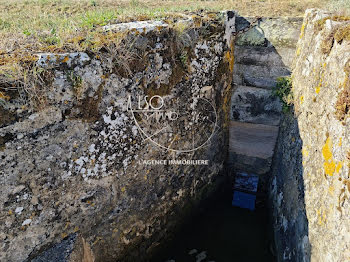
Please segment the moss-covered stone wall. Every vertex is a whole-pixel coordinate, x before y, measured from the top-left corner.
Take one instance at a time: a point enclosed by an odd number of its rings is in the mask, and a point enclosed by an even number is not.
[[[273,207],[275,214],[274,226],[279,248],[278,255],[279,261],[350,261],[350,194],[349,179],[350,121],[348,107],[348,81],[350,57],[350,41],[345,35],[340,38],[334,37],[345,32],[349,25],[348,19],[342,18],[329,13],[311,9],[306,12],[300,35],[293,73],[294,116],[286,117],[284,121],[285,128],[281,129],[272,182]]]
[[[27,66],[28,78],[14,78],[0,83],[0,184],[2,189],[0,195],[0,261],[7,261],[129,261],[141,261],[155,250],[194,205],[215,188],[220,177],[227,151],[229,108],[231,93],[233,54],[230,29],[234,21],[234,12],[215,14],[197,14],[181,20],[133,22],[106,26],[106,37],[124,37],[115,42],[110,39],[98,51],[32,54],[34,58]],[[186,162],[169,164],[171,160],[202,160],[197,163]],[[162,161],[155,165],[151,160]],[[158,109],[166,110],[163,115]]]

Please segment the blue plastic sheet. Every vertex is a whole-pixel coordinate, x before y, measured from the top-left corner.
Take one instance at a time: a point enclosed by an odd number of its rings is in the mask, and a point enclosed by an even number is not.
[[[237,191],[234,191],[232,203],[233,206],[236,206],[242,208],[248,209],[253,211],[254,209],[255,211],[255,204],[256,196],[252,194],[249,194]]]

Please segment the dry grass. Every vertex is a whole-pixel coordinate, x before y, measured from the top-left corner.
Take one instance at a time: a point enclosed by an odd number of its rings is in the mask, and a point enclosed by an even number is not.
[[[33,48],[40,50],[48,46],[62,47],[73,36],[78,36],[84,34],[110,22],[137,20],[152,19],[169,16],[176,12],[194,11],[202,9],[214,11],[225,10],[237,10],[241,15],[258,16],[301,16],[306,8],[315,7],[322,7],[326,0],[213,0],[209,1],[193,0],[186,1],[182,0],[133,0],[129,1],[123,0],[6,0],[0,0],[0,51],[7,52],[15,50],[19,48]]]
[[[45,105],[45,91],[47,72],[35,66],[36,57],[32,54],[39,52],[92,51],[108,62],[116,64],[123,68],[128,68],[127,64],[135,60],[127,48],[119,48],[124,36],[120,33],[104,32],[101,27],[109,23],[165,18],[179,16],[179,13],[189,13],[200,10],[212,11],[235,10],[245,16],[261,16],[270,17],[293,16],[302,16],[306,8],[329,8],[337,11],[347,8],[349,0],[40,0],[0,0],[0,102],[6,103],[8,97],[6,93],[12,90],[24,90],[27,99],[37,106]],[[107,58],[98,50],[107,49]],[[127,74],[131,72],[126,71],[121,73]]]

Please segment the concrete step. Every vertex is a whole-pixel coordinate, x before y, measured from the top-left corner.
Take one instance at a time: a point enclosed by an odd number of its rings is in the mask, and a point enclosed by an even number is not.
[[[231,109],[230,114],[231,120],[250,123],[270,125],[279,126],[280,120],[282,109],[282,105],[278,97],[274,96],[271,90],[269,90],[258,88],[246,86],[238,86],[235,90],[232,96],[231,103]]]
[[[251,86],[260,88],[271,89],[276,86],[277,82],[275,78],[256,77],[242,74],[244,75],[240,75],[241,80],[240,80],[239,84],[240,83],[243,85]],[[236,84],[236,82],[233,83]]]
[[[252,64],[249,65],[245,64],[235,63],[234,73],[237,77],[233,80],[235,84],[239,84],[244,83],[245,85],[264,88],[270,89],[276,85],[276,81],[278,77],[285,76],[289,76],[291,73],[287,67],[277,66],[256,65]],[[236,78],[239,81],[235,81]]]
[[[291,68],[295,54],[295,48],[273,47],[248,46],[247,46],[235,46],[235,62],[239,64],[252,65],[260,65],[280,67]]]
[[[267,173],[270,169],[275,146],[278,134],[279,127],[259,124],[245,123],[231,120],[229,134],[230,132],[229,147],[229,162],[236,170],[254,173],[259,175]]]

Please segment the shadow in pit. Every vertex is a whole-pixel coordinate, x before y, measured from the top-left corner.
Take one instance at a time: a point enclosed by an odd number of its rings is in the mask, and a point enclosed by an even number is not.
[[[268,216],[265,208],[257,208],[255,212],[245,209],[233,207],[231,203],[232,197],[232,188],[229,183],[225,183],[217,192],[204,202],[202,206],[197,210],[197,214],[189,220],[182,227],[168,243],[166,247],[149,260],[151,262],[193,262],[197,261],[206,262],[228,262],[232,261],[245,262],[270,262],[274,261],[273,257],[269,249],[269,243],[266,237],[267,234]]]
[[[283,117],[280,127],[279,137],[273,162],[269,187],[269,199],[270,219],[273,229],[273,235],[275,251],[278,261],[311,261],[311,247],[308,236],[309,230],[305,207],[305,201],[302,156],[302,141],[299,134],[298,122],[292,111]]]

